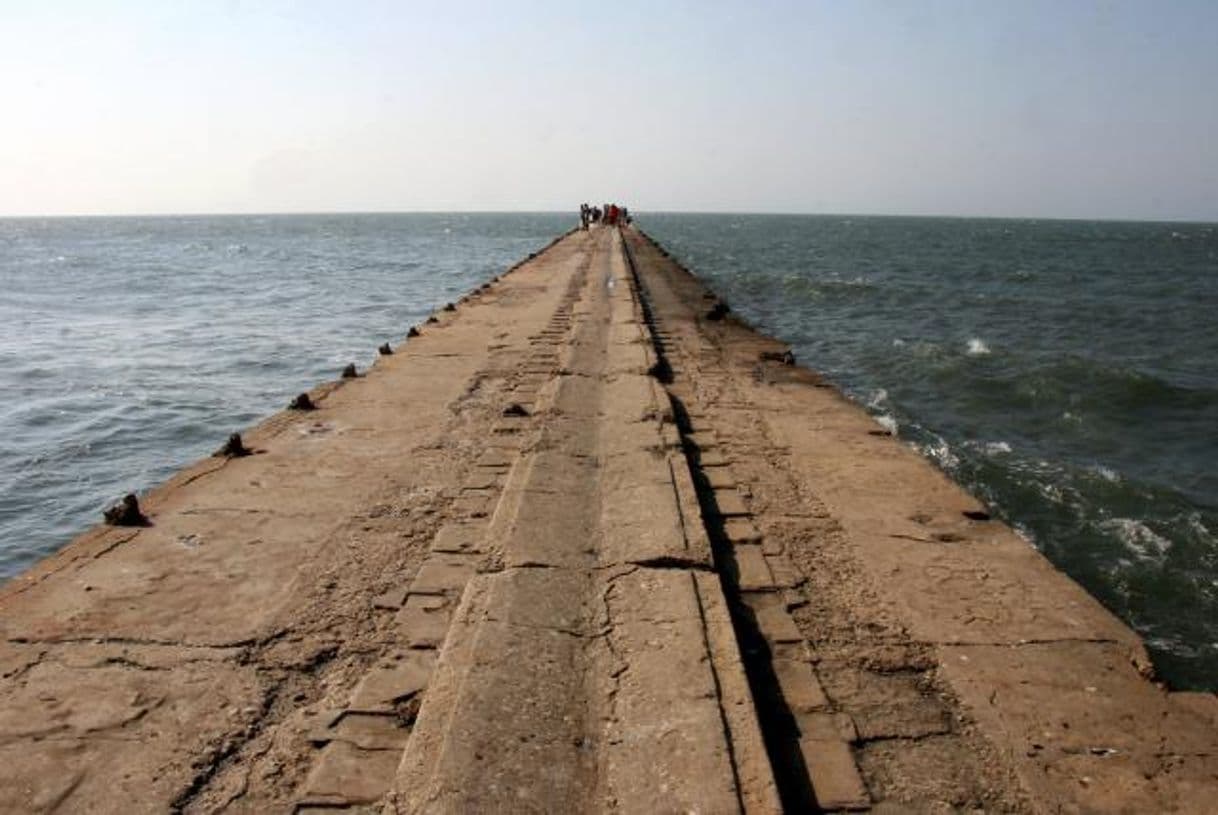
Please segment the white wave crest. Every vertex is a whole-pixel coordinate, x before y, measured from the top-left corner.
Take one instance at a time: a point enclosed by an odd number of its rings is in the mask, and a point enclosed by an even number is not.
[[[984,448],[985,453],[992,456],[1012,453],[1012,448],[1010,444],[1004,441],[997,441],[995,442],[989,442],[985,443]]]
[[[983,356],[991,354],[991,349],[982,339],[974,337],[970,339],[967,344],[967,354],[970,356]]]
[[[888,400],[888,392],[883,388],[879,388],[871,393],[867,401],[867,406],[873,409],[877,409]]]
[[[949,444],[944,440],[940,438],[934,442],[921,446],[923,454],[934,461],[944,470],[953,471],[958,467],[960,462],[959,458],[952,450]]]
[[[1131,553],[1144,560],[1161,558],[1171,547],[1171,541],[1154,532],[1144,523],[1136,519],[1124,518],[1112,518],[1099,523],[1100,528],[1114,535]]]
[[[898,431],[898,424],[893,416],[886,414],[882,414],[874,417],[875,421],[892,435],[896,435]]]

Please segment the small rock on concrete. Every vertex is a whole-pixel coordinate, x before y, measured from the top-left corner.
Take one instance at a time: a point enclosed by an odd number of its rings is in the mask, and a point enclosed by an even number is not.
[[[313,410],[317,408],[307,393],[301,393],[293,399],[289,406],[290,410],[307,411]]]
[[[106,523],[113,526],[135,527],[148,525],[148,519],[143,514],[139,506],[137,497],[133,494],[127,494],[117,503],[104,511],[103,516]]]
[[[234,458],[248,456],[252,452],[243,443],[241,436],[237,433],[232,433],[228,438],[226,442],[214,455],[219,457]]]

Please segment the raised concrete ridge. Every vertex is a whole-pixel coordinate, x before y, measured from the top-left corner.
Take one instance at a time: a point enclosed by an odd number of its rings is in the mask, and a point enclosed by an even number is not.
[[[756,812],[807,811],[1207,812],[1218,789],[1218,706],[1213,695],[1170,693],[1155,684],[1139,638],[957,487],[765,337],[730,317],[708,289],[638,230],[597,228],[569,234],[432,319],[364,374],[313,389],[314,410],[284,411],[243,435],[251,456],[200,461],[140,500],[149,526],[96,528],[0,590],[0,811]]]

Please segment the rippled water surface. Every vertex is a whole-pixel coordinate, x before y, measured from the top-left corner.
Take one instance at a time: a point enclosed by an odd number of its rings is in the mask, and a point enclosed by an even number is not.
[[[360,215],[312,216],[43,219],[0,219],[0,558],[0,578],[10,576],[100,519],[100,510],[124,492],[155,485],[183,465],[210,453],[231,433],[284,406],[293,395],[323,380],[334,379],[348,361],[365,367],[383,341],[395,342],[433,309],[501,271],[569,227],[573,218],[554,215]]]
[[[660,215],[642,218],[643,227],[713,285],[746,319],[793,344],[798,359],[825,373],[1027,535],[1045,554],[1145,635],[1161,674],[1179,686],[1218,688],[1218,225],[1055,221],[828,217]]]
[[[1218,499],[1218,227],[1212,225],[783,216],[643,215],[638,222],[714,285],[749,321],[791,342],[800,360],[824,372],[1011,521],[1053,560],[1147,637],[1161,674],[1180,687],[1218,687]],[[379,342],[397,340],[430,310],[508,266],[571,225],[566,215],[368,215],[330,216],[0,220],[0,571],[12,575],[97,520],[102,507],[124,491],[148,487],[216,447],[230,430],[248,425],[351,361],[366,365]]]

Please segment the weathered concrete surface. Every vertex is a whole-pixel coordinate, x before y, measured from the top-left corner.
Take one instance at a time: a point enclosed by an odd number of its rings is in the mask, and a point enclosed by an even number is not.
[[[503,529],[503,571],[479,576],[469,587],[441,655],[389,799],[391,808],[405,812],[737,811],[745,805],[772,812],[778,805],[728,621],[721,612],[713,636],[703,613],[705,603],[723,604],[720,585],[698,581],[698,572],[711,573],[710,548],[695,507],[690,507],[688,536],[672,465],[688,468],[664,443],[663,425],[671,419],[667,396],[645,372],[653,362],[617,233],[606,233],[575,307],[568,355],[555,388],[534,402],[546,420],[535,447],[522,451],[520,486],[504,492],[491,527]],[[733,741],[740,745],[742,773],[734,768]],[[722,693],[716,671],[729,675],[729,690]]]
[[[153,525],[139,529],[97,528],[0,589],[0,672],[0,811],[63,810],[113,812],[213,809],[228,802],[252,810],[291,805],[311,768],[317,748],[309,740],[329,711],[344,708],[369,665],[407,640],[400,626],[393,592],[408,587],[437,529],[457,512],[463,485],[508,401],[533,334],[543,331],[565,293],[566,280],[588,261],[589,241],[576,235],[477,295],[380,360],[363,376],[313,390],[317,411],[279,413],[243,436],[256,456],[204,460],[141,499]],[[440,622],[444,609],[423,608],[411,619]],[[232,429],[216,428],[218,442]]]
[[[781,346],[716,310],[714,296],[639,232],[597,229],[569,235],[428,323],[363,376],[313,389],[317,411],[283,411],[244,435],[255,456],[201,461],[142,499],[150,527],[95,529],[0,590],[0,811],[482,811],[761,812],[827,810],[1108,812],[1209,811],[1218,788],[1218,705],[1211,694],[1170,694],[1147,679],[1148,663],[1139,639],[1001,523],[965,518],[976,502],[804,369],[784,364]]]
[[[1003,524],[964,516],[983,507],[917,454],[884,434],[866,414],[810,372],[782,363],[783,347],[732,319],[707,319],[714,295],[643,235],[627,236],[663,344],[675,373],[670,389],[685,407],[703,482],[717,500],[729,486],[737,490],[725,504],[720,532],[728,571],[774,652],[800,640],[825,695],[797,696],[783,682],[791,663],[760,684],[785,696],[779,712],[796,714],[802,747],[825,723],[798,715],[800,708],[842,713],[854,729],[847,733],[869,800],[922,811],[965,809],[1083,812],[1212,812],[1218,787],[1218,735],[1213,694],[1170,694],[1147,678],[1150,663],[1137,636]],[[824,790],[842,807],[865,806],[846,778]],[[822,764],[804,752],[820,804],[829,807],[817,772],[842,763],[840,751]],[[743,526],[736,516],[743,507],[756,525]],[[790,627],[780,609],[789,609],[796,625]]]

